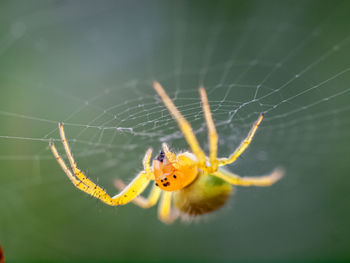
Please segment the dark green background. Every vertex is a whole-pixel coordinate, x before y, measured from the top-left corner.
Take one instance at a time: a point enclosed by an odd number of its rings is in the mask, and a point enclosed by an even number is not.
[[[350,2],[346,1],[0,1],[0,242],[9,261],[42,260],[64,261],[77,260],[127,260],[252,261],[346,260],[350,258],[349,164],[350,148],[349,104],[350,100]],[[64,121],[67,134],[80,168],[111,193],[116,193],[112,181],[119,177],[129,182],[142,167],[141,161],[146,149],[151,146],[158,152],[162,140],[166,140],[176,151],[187,149],[187,145],[177,131],[176,125],[155,95],[150,84],[155,79],[161,82],[184,114],[193,125],[201,144],[207,150],[206,134],[197,89],[202,84],[206,87],[220,137],[219,156],[226,156],[239,144],[260,112],[265,112],[265,118],[251,146],[239,160],[228,169],[241,175],[263,175],[277,166],[283,166],[288,171],[282,181],[269,188],[240,188],[224,209],[190,224],[178,222],[168,227],[157,220],[155,208],[143,210],[131,204],[124,207],[109,207],[74,189],[48,150],[49,139],[58,140],[57,122]],[[263,82],[257,93],[257,100],[253,101],[257,86]],[[59,151],[63,153],[61,145],[57,142]]]

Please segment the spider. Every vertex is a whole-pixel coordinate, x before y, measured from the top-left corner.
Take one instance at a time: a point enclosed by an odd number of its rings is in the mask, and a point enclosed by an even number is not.
[[[210,152],[208,158],[201,148],[189,123],[176,107],[162,87],[159,82],[154,82],[153,87],[177,123],[191,149],[192,152],[187,151],[177,154],[170,151],[166,143],[162,143],[162,150],[153,160],[150,167],[152,148],[148,149],[143,160],[143,169],[126,187],[121,180],[116,180],[115,185],[121,192],[112,197],[103,189],[85,176],[83,172],[78,168],[69,146],[62,123],[58,123],[61,140],[71,167],[72,171],[68,168],[51,140],[50,145],[52,153],[61,167],[75,187],[111,206],[125,205],[131,201],[142,208],[148,208],[154,206],[161,198],[158,210],[158,217],[164,223],[172,223],[179,215],[196,216],[215,211],[225,204],[233,190],[233,186],[270,186],[280,179],[284,173],[281,168],[277,168],[268,175],[257,177],[241,177],[222,168],[224,166],[235,162],[238,158],[250,144],[263,118],[261,114],[237,149],[227,158],[217,158],[217,149],[218,137],[211,113],[206,92],[203,86],[199,89],[204,115],[208,129],[208,137]],[[139,196],[153,179],[155,183],[147,199]]]

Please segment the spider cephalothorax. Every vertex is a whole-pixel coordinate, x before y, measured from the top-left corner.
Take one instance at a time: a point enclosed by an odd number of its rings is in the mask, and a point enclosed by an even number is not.
[[[185,154],[180,154],[176,156],[175,154],[170,152],[165,145],[162,147],[167,149],[161,151],[157,158],[153,160],[153,166],[152,166],[155,179],[155,185],[163,190],[168,191],[176,191],[182,189],[188,185],[197,177],[198,169],[194,162],[190,157]]]
[[[245,186],[270,186],[281,178],[283,174],[282,169],[276,169],[269,175],[258,177],[241,177],[219,167],[235,162],[249,145],[255,133],[263,118],[262,113],[254,124],[246,137],[235,151],[227,158],[217,158],[217,148],[218,136],[211,114],[208,99],[204,88],[200,88],[200,92],[203,110],[209,133],[208,139],[210,152],[208,157],[203,152],[189,123],[176,107],[158,82],[154,82],[154,88],[157,92],[177,123],[190,147],[192,152],[186,151],[177,155],[169,150],[167,144],[163,143],[161,152],[153,161],[150,167],[152,148],[147,151],[143,160],[143,169],[126,187],[120,179],[115,181],[115,186],[122,191],[115,196],[111,196],[103,189],[87,178],[83,172],[79,170],[72,154],[65,135],[63,124],[59,124],[60,136],[72,170],[70,170],[51,141],[50,147],[55,158],[74,186],[86,193],[99,199],[106,204],[114,206],[123,205],[131,201],[142,208],[148,208],[156,204],[161,196],[158,214],[160,219],[165,223],[172,223],[180,213],[174,213],[173,206],[182,214],[195,216],[211,212],[216,210],[226,203],[233,189],[232,185]],[[153,179],[155,183],[147,199],[139,196]]]

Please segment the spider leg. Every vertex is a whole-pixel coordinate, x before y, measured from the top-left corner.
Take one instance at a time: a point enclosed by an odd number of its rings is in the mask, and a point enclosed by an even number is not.
[[[176,161],[176,155],[170,151],[168,145],[166,143],[162,143],[162,148],[166,157],[168,161],[172,163],[176,163],[177,159]]]
[[[153,185],[153,187],[150,192],[148,198],[145,198],[141,196],[138,196],[133,199],[132,202],[142,208],[149,208],[155,205],[158,201],[160,196],[161,190],[160,188],[155,185]],[[116,180],[115,181],[115,187],[121,191],[126,187],[122,180],[118,179]]]
[[[138,174],[130,184],[117,195],[113,197],[109,196],[107,192],[93,182],[85,176],[83,172],[79,170],[74,159],[65,135],[64,129],[62,124],[60,122],[59,127],[61,140],[72,168],[73,174],[67,167],[63,160],[59,155],[56,148],[53,143],[50,143],[50,147],[56,159],[65,173],[75,186],[86,193],[99,199],[103,202],[110,205],[121,205],[125,204],[129,202],[143,191],[147,186],[151,180],[153,180],[154,176],[149,167],[152,150],[151,148],[147,151],[143,160],[144,170]]]
[[[217,171],[218,167],[217,152],[218,139],[218,135],[216,129],[212,116],[207,96],[205,89],[202,86],[199,90],[201,96],[202,106],[206,122],[208,129],[208,137],[210,153],[209,156],[210,163],[210,167],[207,168],[208,172],[213,172]]]
[[[143,192],[150,182],[152,180],[154,180],[154,175],[151,171],[149,166],[152,153],[152,149],[149,149],[146,153],[144,158],[143,161],[144,171],[140,172],[120,193],[112,197],[113,205],[123,205],[131,201]]]
[[[156,82],[153,83],[154,88],[173,117],[177,122],[179,126],[180,129],[184,135],[185,138],[191,148],[192,152],[197,156],[198,162],[200,166],[205,167],[206,160],[205,159],[205,155],[200,146],[192,130],[192,128],[189,123],[182,114],[181,114],[172,101],[166,93],[162,87],[160,83]]]
[[[79,170],[76,163],[74,159],[67,140],[66,137],[63,125],[62,123],[59,123],[59,129],[60,133],[61,141],[63,145],[68,159],[71,166],[73,172],[76,177],[82,182],[86,185],[90,187],[96,187],[96,184],[94,183],[83,174],[82,171]],[[100,190],[102,190],[103,191],[104,190],[100,188]],[[99,188],[98,185],[97,188]]]
[[[162,144],[162,148],[167,159],[176,169],[180,168],[178,163],[177,162],[177,158],[176,154],[175,154],[169,150],[168,144],[164,143]]]
[[[225,171],[223,172],[219,171],[213,174],[215,176],[222,179],[227,182],[233,185],[242,186],[270,186],[279,180],[284,176],[284,170],[281,168],[276,168],[268,175],[257,177],[241,177],[235,174]]]
[[[144,172],[140,172],[133,180],[130,184],[129,184],[118,194],[112,197],[113,205],[123,205],[131,201],[136,197],[142,193],[148,185],[151,179],[150,179],[148,174]]]
[[[50,147],[53,154],[59,164],[68,177],[75,187],[86,193],[99,199],[103,202],[107,204],[112,205],[112,201],[110,196],[101,188],[96,185],[95,186],[97,187],[92,187],[90,184],[89,186],[85,184],[74,176],[65,163],[60,155],[59,155],[57,150],[55,146],[51,141],[50,143]]]
[[[61,141],[64,147],[68,159],[74,174],[78,180],[79,180],[89,188],[89,191],[85,192],[96,197],[96,195],[105,195],[107,194],[104,190],[89,179],[87,178],[81,170],[79,170],[75,161],[72,153],[69,146],[65,133],[64,128],[62,123],[59,123],[59,129],[60,133]],[[107,203],[111,204],[111,197],[107,195],[106,198]],[[147,156],[148,152],[146,155]]]
[[[172,196],[172,192],[167,191],[163,191],[158,209],[158,216],[161,221],[166,224],[171,224],[177,218],[171,213],[172,211],[171,206]]]
[[[233,163],[245,150],[248,147],[252,140],[254,135],[256,132],[263,118],[263,114],[261,114],[258,119],[254,124],[248,134],[246,138],[242,141],[240,145],[233,153],[229,158],[220,158],[218,159],[219,163],[218,165],[220,166],[224,166],[228,164]]]

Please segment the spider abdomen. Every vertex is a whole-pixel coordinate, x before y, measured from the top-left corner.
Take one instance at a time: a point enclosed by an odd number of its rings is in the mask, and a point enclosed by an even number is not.
[[[218,209],[224,205],[229,197],[233,189],[232,185],[221,179],[213,175],[200,171],[197,176],[196,180],[186,187],[178,191],[174,192],[174,203],[178,210],[179,210],[183,213],[190,215],[200,215],[212,212]]]

